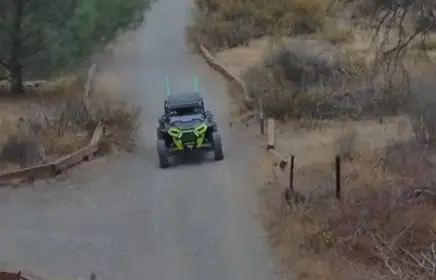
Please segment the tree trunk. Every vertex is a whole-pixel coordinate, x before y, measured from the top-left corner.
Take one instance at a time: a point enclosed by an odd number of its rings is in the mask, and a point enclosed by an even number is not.
[[[9,63],[10,67],[10,73],[11,93],[16,94],[24,94],[23,77],[23,68],[20,59],[21,52],[22,28],[23,4],[23,0],[15,0],[15,8],[13,21],[12,40],[12,45],[10,61]]]
[[[22,73],[22,69],[21,65],[18,64],[20,63],[16,63],[16,64],[11,66],[10,75],[10,81],[11,87],[10,89],[11,93],[16,94],[23,94],[24,92],[23,80]]]

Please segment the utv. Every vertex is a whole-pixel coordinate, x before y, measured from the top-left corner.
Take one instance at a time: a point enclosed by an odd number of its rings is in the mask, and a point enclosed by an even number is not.
[[[202,96],[197,92],[190,92],[171,95],[164,101],[164,114],[159,118],[157,130],[157,149],[161,168],[168,168],[170,164],[169,160],[169,156],[173,154],[191,152],[199,150],[208,151],[213,151],[215,160],[220,160],[224,159],[221,137],[217,130],[217,125],[214,120],[211,112],[205,110]]]

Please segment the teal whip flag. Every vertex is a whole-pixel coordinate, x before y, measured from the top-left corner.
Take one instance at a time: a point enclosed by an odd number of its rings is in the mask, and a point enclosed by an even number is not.
[[[193,81],[194,87],[194,91],[197,92],[199,91],[199,83],[198,78],[194,73],[193,76]]]
[[[169,96],[171,94],[169,80],[167,75],[165,75],[165,87],[167,96]]]

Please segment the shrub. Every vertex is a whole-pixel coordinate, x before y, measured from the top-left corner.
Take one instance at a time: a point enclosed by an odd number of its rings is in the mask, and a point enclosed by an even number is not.
[[[325,119],[334,119],[348,117],[355,119],[366,118],[380,118],[406,112],[409,101],[407,92],[408,86],[404,68],[394,68],[383,71],[376,71],[370,65],[371,61],[362,52],[342,51],[334,50],[330,45],[322,44],[318,41],[305,40],[290,44],[268,55],[262,64],[248,70],[243,77],[252,98],[262,98],[265,113],[280,120],[309,118],[314,120]]]
[[[339,60],[334,61],[328,59],[322,54],[312,54],[307,52],[303,46],[295,46],[291,45],[280,49],[267,57],[262,65],[249,70],[244,76],[250,95],[256,98],[262,98],[266,114],[282,120],[293,118],[299,119],[304,118],[321,118],[330,119],[336,116],[340,113],[340,109],[337,105],[337,95],[335,91],[344,81],[348,79],[347,72],[348,65]]]
[[[141,107],[124,102],[114,102],[108,101],[103,105],[98,108],[94,117],[97,123],[101,123],[106,126],[107,130],[103,142],[107,148],[113,147],[122,150],[131,151],[136,147],[137,141],[137,131],[140,125],[140,118],[142,111]]]
[[[286,36],[300,34],[307,34],[316,32],[322,29],[328,14],[326,2],[321,0],[291,0],[289,1],[277,0],[268,1],[264,0],[247,1],[243,0],[195,0],[195,15],[193,24],[188,29],[188,39],[202,44],[212,51],[224,48],[229,48],[248,43],[250,39],[273,35],[281,35]]]
[[[21,167],[24,167],[45,162],[46,158],[46,152],[40,140],[28,134],[24,126],[23,120],[16,121],[3,119],[0,128],[0,132],[2,135],[2,140],[0,143],[0,161],[4,163],[8,163],[17,165]]]

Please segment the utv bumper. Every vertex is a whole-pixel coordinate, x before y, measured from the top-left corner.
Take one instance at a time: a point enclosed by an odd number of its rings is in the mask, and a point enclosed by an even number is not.
[[[194,130],[186,130],[181,132],[177,137],[173,136],[173,144],[169,147],[168,152],[171,153],[190,153],[196,151],[205,150],[209,150],[213,149],[212,143],[205,137],[205,131],[199,133]]]
[[[212,145],[208,143],[205,143],[200,146],[192,145],[183,144],[183,149],[181,149],[177,147],[173,147],[169,148],[169,153],[173,154],[174,153],[189,153],[199,151],[209,151],[213,149],[213,147]]]

